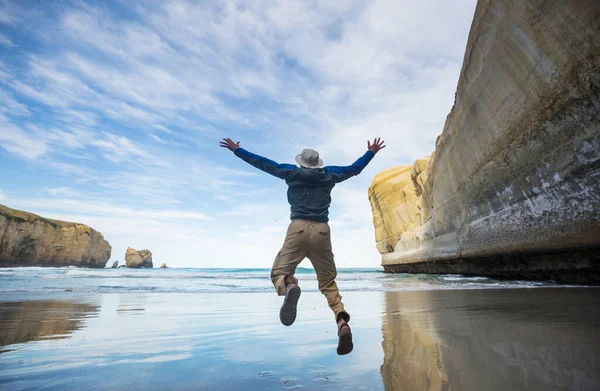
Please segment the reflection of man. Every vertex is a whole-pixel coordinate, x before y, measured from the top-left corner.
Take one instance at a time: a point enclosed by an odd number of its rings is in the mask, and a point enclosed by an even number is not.
[[[286,181],[289,187],[287,194],[291,209],[291,223],[288,228],[284,244],[275,259],[271,274],[272,281],[279,295],[286,297],[280,311],[280,321],[288,327],[295,321],[297,305],[301,290],[294,275],[297,266],[307,256],[311,262],[316,272],[320,291],[327,297],[328,303],[335,315],[338,326],[339,339],[337,353],[341,355],[350,353],[353,348],[351,329],[348,324],[350,316],[345,310],[335,280],[337,273],[330,238],[330,228],[328,224],[328,211],[331,201],[331,191],[336,184],[359,174],[371,160],[378,151],[385,147],[378,137],[372,144],[368,141],[368,151],[350,166],[328,166],[321,168],[323,164],[317,151],[306,149],[296,156],[296,161],[300,166],[288,164],[280,164],[249,152],[239,147],[239,142],[235,143],[227,137],[221,141],[220,146],[229,149],[238,157],[257,168]]]

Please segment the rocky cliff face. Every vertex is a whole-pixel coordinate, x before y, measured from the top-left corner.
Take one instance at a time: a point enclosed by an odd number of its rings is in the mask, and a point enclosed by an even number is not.
[[[421,213],[422,187],[427,176],[426,170],[429,162],[429,157],[415,161],[414,166],[400,166],[389,169],[378,174],[374,177],[373,184],[369,189],[369,198],[373,209],[375,232],[378,250],[382,253],[393,252],[397,245],[404,246],[415,241],[417,229],[422,225]]]
[[[111,247],[101,234],[88,226],[76,223],[47,219],[34,214],[16,210],[0,205],[0,267],[17,266],[72,266],[104,268],[111,254]]]
[[[388,271],[445,273],[450,272],[533,278],[553,278],[564,281],[600,283],[600,121],[600,4],[595,0],[549,2],[542,0],[507,2],[479,0],[468,40],[454,105],[421,181],[409,183],[405,173],[411,168],[401,167],[376,176],[369,192],[374,214],[378,247],[383,254],[383,266]],[[405,181],[407,197],[399,192],[399,186],[393,181]]]

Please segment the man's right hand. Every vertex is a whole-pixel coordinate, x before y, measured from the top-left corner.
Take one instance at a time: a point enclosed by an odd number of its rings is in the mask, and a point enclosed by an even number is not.
[[[240,145],[239,141],[236,143],[235,143],[229,138],[224,138],[223,141],[220,142],[220,146],[224,148],[226,148],[233,152],[238,148],[240,147]]]
[[[384,141],[381,141],[380,138],[375,138],[373,144],[371,144],[369,140],[368,143],[368,150],[373,152],[375,154],[382,149],[385,148]]]

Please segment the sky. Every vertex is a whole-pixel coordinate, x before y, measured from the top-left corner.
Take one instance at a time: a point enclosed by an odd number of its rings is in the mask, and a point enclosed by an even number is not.
[[[367,150],[367,140],[382,137],[387,145],[361,174],[333,188],[330,216],[333,248],[337,267],[376,267],[380,266],[367,190],[375,174],[390,167],[409,164],[431,153],[451,109],[476,0],[436,1],[380,0],[316,1],[305,0],[199,1],[173,0],[123,1],[6,1],[0,1],[0,204],[57,219],[84,223],[101,232],[112,246],[111,260],[123,263],[126,248],[151,249],[155,265],[164,262],[173,267],[270,267],[283,242],[289,219],[285,182],[257,170],[218,145],[221,139],[228,136],[248,150],[282,163],[294,163],[294,158],[303,148],[317,148],[326,165],[350,165]]]

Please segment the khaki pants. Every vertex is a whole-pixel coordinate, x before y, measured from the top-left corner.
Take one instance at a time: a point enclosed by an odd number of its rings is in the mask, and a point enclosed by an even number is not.
[[[336,317],[336,322],[340,316],[349,322],[349,315],[344,309],[335,279],[337,273],[332,250],[330,234],[330,228],[328,224],[305,220],[293,220],[289,226],[284,243],[275,259],[271,273],[271,279],[279,295],[283,297],[286,293],[285,282],[298,284],[298,280],[294,276],[296,268],[305,257],[309,258],[316,272],[320,291],[326,296],[329,305]]]

